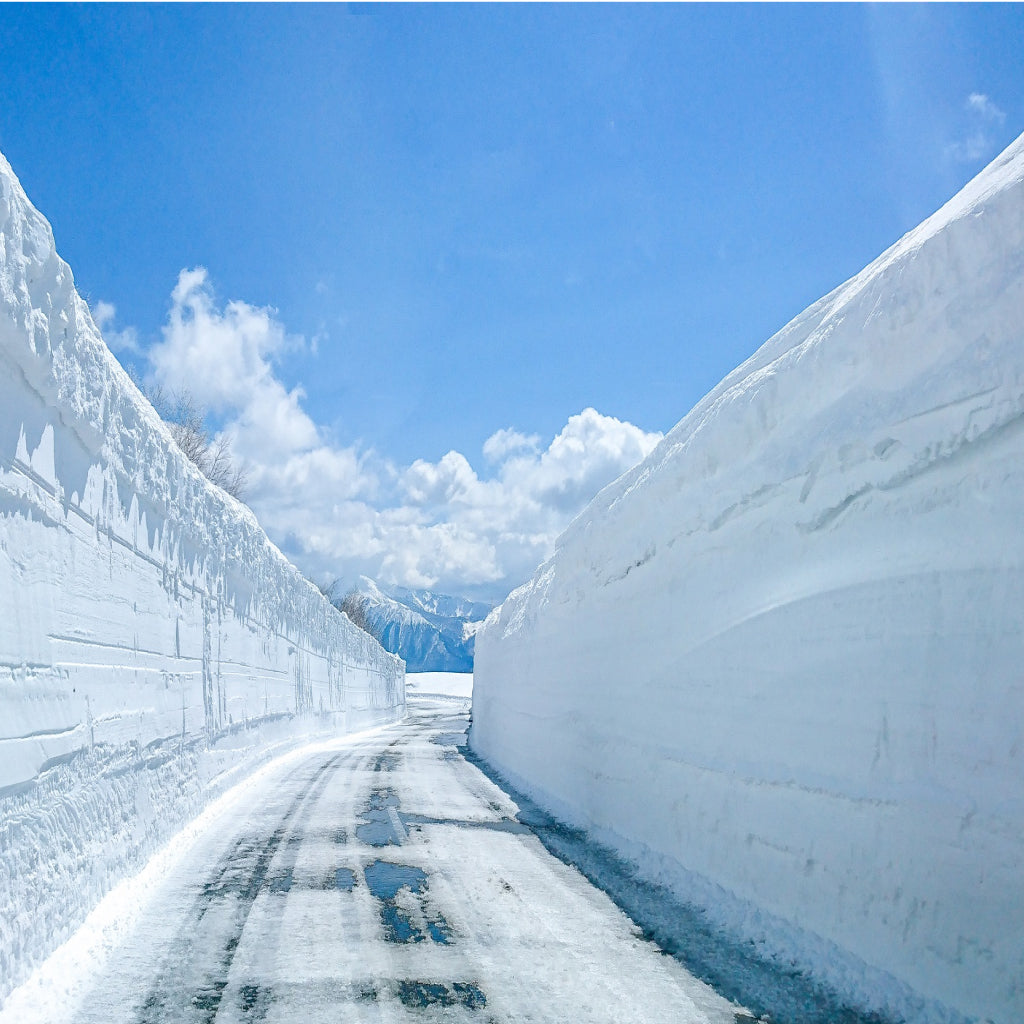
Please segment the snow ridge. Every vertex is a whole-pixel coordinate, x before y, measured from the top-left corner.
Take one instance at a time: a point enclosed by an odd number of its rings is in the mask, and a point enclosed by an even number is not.
[[[1024,604],[1024,459],[1024,136],[934,215],[776,334],[696,405],[641,464],[602,491],[560,537],[555,555],[489,617],[477,639],[472,746],[573,823],[589,828],[694,899],[715,885],[735,897],[734,910],[708,908],[728,925],[795,958],[859,1002],[911,1020],[942,1020],[961,1015],[1012,1024],[1024,1017],[1024,696],[1019,679],[1024,650],[1018,615]]]
[[[207,481],[179,450],[161,421],[108,350],[55,247],[51,228],[29,201],[8,162],[0,155],[0,864],[0,903],[17,911],[0,919],[0,999],[78,923],[98,898],[223,788],[279,749],[314,734],[335,733],[394,719],[404,713],[404,666],[333,609],[269,541],[250,510]]]

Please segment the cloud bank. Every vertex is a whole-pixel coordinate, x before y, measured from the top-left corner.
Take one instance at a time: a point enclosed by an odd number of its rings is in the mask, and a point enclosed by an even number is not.
[[[372,450],[338,444],[306,413],[302,388],[287,389],[277,373],[282,361],[306,342],[287,333],[274,311],[235,300],[218,306],[205,268],[181,271],[162,336],[145,351],[150,380],[172,390],[186,389],[214,414],[235,455],[248,469],[248,501],[271,537],[302,570],[321,583],[366,574],[381,581],[499,600],[550,554],[557,536],[598,490],[642,459],[662,437],[589,408],[571,416],[550,443],[507,426],[496,430],[481,446],[482,475],[462,452],[450,451],[437,461],[418,460],[402,467]],[[100,303],[106,337],[112,330],[115,309]]]

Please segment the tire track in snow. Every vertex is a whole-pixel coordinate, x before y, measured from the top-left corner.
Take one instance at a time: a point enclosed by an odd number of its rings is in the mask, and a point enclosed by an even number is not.
[[[315,805],[333,772],[346,755],[340,752],[318,767],[300,792],[292,799],[279,823],[269,837],[264,834],[239,837],[206,882],[167,958],[167,964],[161,971],[137,1013],[136,1024],[212,1024],[218,1013],[237,949],[251,910],[260,891],[267,885],[271,865],[299,812]],[[302,769],[296,769],[281,782],[284,787]]]

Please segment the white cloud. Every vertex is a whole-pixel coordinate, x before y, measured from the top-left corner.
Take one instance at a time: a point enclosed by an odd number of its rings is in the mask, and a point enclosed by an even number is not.
[[[424,460],[416,460],[404,474],[403,482],[406,495],[415,504],[424,506],[465,503],[471,500],[480,483],[474,471],[465,457],[460,452],[450,451],[437,463],[430,463]]]
[[[485,457],[489,462],[500,462],[510,453],[524,449],[536,450],[540,442],[540,437],[536,435],[525,435],[511,428],[503,428],[491,435],[484,443],[482,450]]]
[[[592,409],[573,415],[545,448],[539,437],[507,428],[495,431],[482,446],[491,476],[482,479],[464,454],[453,450],[434,463],[420,458],[405,468],[371,450],[335,445],[303,408],[304,393],[300,387],[287,388],[276,374],[282,358],[303,342],[288,335],[273,310],[235,301],[217,304],[205,269],[181,271],[161,339],[148,352],[153,380],[173,389],[189,388],[196,400],[217,413],[234,451],[249,469],[249,502],[269,534],[302,569],[320,581],[365,574],[388,582],[501,598],[550,554],[557,536],[598,490],[645,456],[661,437]]]
[[[983,119],[1000,123],[1004,122],[1006,117],[1005,113],[993,103],[987,95],[979,93],[973,93],[968,96],[967,104],[968,108],[980,115]]]
[[[451,451],[435,464],[417,460],[403,476],[406,501],[421,508],[433,521],[427,534],[431,543],[437,543],[435,527],[444,526],[450,536],[477,553],[478,576],[472,582],[500,581],[506,590],[522,581],[550,553],[559,533],[597,492],[647,455],[661,437],[589,408],[571,418],[544,451],[538,450],[538,439],[530,438],[530,445],[516,444],[507,449],[494,479],[481,480],[462,454]],[[435,562],[424,562],[425,574],[446,578],[450,572],[436,557],[451,550],[442,546],[431,549]],[[509,438],[505,437],[491,449],[498,450]],[[460,571],[467,572],[473,567],[465,564]]]
[[[947,157],[961,163],[976,163],[992,158],[998,147],[998,143],[993,134],[993,129],[1005,123],[1006,115],[986,94],[975,92],[969,95],[964,105],[966,120],[961,137],[947,147]]]
[[[661,438],[661,434],[650,434],[631,424],[599,413],[591,407],[572,417],[546,450],[538,456],[513,458],[503,467],[502,478],[506,485],[525,489],[544,504],[574,514],[599,490],[641,460]]]
[[[132,327],[128,327],[122,330],[115,329],[116,309],[113,304],[100,300],[91,310],[93,318],[107,346],[114,352],[128,352],[136,355],[140,353],[140,349],[136,330]]]
[[[240,301],[229,301],[222,310],[216,308],[205,268],[183,270],[172,293],[172,305],[162,339],[148,353],[155,381],[172,389],[187,388],[200,404],[234,419],[239,455],[255,459],[314,447],[318,440],[318,429],[301,407],[302,389],[287,390],[275,376],[271,360],[302,341],[289,337],[271,309],[256,307]]]

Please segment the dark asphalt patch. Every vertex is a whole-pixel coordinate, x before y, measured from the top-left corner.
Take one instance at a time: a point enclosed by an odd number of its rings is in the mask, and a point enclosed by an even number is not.
[[[388,845],[400,846],[404,837],[404,827],[396,813],[400,803],[395,793],[389,789],[378,789],[371,793],[366,806],[360,814],[361,824],[356,826],[355,833],[358,839],[367,845],[379,848]]]
[[[476,984],[456,982],[449,984],[416,980],[398,982],[398,995],[403,1004],[410,1007],[423,1008],[434,1005],[447,1007],[460,1006],[474,1010],[484,1008],[486,1004],[486,996]]]
[[[430,908],[427,896],[427,876],[423,869],[384,861],[374,861],[363,869],[368,888],[380,904],[380,915],[386,941],[398,944],[420,942],[428,938],[436,943],[447,945],[451,942],[451,929],[444,916]],[[410,913],[406,907],[399,904],[399,893],[408,889],[409,896],[403,899],[403,904],[414,903],[418,912]]]
[[[346,892],[352,892],[356,883],[356,876],[354,871],[348,868],[340,867],[336,869],[334,880],[334,885],[338,890]]]

